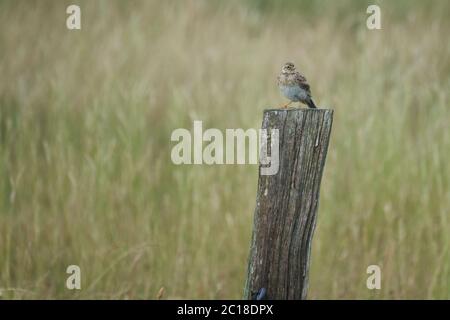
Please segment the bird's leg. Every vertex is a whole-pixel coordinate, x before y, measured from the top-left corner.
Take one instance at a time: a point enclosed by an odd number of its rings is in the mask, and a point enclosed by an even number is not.
[[[292,105],[292,101],[289,102],[282,106],[282,108],[286,109],[291,103]]]

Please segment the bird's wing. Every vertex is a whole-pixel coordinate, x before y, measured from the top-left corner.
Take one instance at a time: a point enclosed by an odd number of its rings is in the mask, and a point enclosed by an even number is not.
[[[310,95],[311,95],[311,92],[309,84],[307,82],[306,78],[298,72],[297,72],[295,76],[295,82],[299,84],[298,85]]]

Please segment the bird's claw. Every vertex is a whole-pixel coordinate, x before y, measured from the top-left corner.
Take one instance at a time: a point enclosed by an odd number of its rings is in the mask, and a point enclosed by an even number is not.
[[[280,108],[287,109],[287,108],[292,102],[292,101],[288,103],[287,103],[280,107]]]

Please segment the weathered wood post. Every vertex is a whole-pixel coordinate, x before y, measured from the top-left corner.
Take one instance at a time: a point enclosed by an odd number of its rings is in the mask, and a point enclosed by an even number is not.
[[[269,136],[272,129],[279,129],[279,171],[273,175],[262,175],[261,170],[264,166],[260,164],[257,196],[254,217],[254,226],[250,250],[247,278],[244,294],[244,299],[254,299],[262,296],[266,299],[306,299],[308,287],[308,276],[311,244],[317,216],[320,184],[329,142],[333,117],[333,110],[323,109],[271,109],[265,110],[261,129],[266,129]]]

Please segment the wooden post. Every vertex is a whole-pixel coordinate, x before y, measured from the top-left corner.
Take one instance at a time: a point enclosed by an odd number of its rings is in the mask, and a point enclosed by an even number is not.
[[[279,129],[279,171],[273,175],[261,175],[261,168],[265,166],[260,164],[257,196],[254,217],[254,226],[250,250],[247,278],[244,294],[244,299],[306,299],[308,287],[308,273],[312,238],[316,222],[321,178],[327,153],[333,118],[333,110],[323,109],[270,109],[264,111],[262,129],[267,129],[269,137],[271,129]]]

